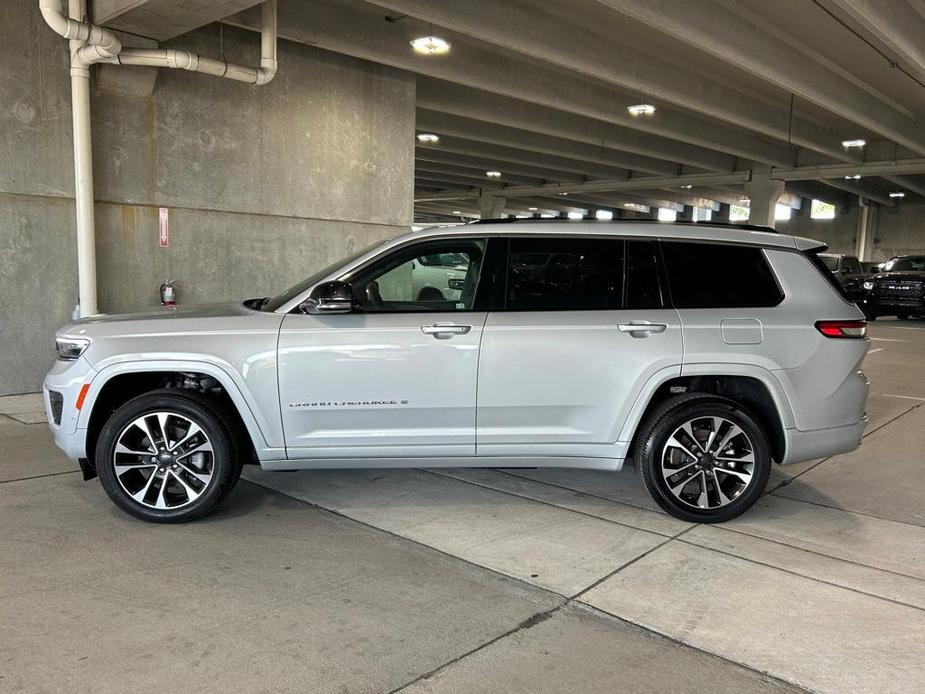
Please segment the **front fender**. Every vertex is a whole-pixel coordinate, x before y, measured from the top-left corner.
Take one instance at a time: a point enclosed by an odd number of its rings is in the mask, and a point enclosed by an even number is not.
[[[155,360],[134,358],[130,355],[120,355],[117,362],[96,364],[97,371],[90,383],[77,423],[78,429],[87,429],[90,417],[99,395],[107,383],[114,377],[126,374],[150,372],[192,372],[205,374],[215,379],[228,394],[246,427],[260,459],[286,458],[278,412],[278,403],[272,403],[271,409],[265,404],[261,407],[242,379],[228,364],[219,362],[212,358],[208,361],[196,358]]]

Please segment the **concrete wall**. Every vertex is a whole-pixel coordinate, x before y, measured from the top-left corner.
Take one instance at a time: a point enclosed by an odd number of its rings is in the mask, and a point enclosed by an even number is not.
[[[858,208],[854,206],[846,208],[837,209],[835,218],[830,220],[822,220],[812,219],[810,215],[811,200],[805,200],[802,210],[794,210],[790,220],[777,222],[776,229],[782,233],[805,237],[819,240],[827,244],[833,253],[854,253],[856,241],[858,218]]]
[[[406,73],[302,45],[280,42],[278,77],[268,85],[257,87],[182,71],[161,70],[152,97],[95,93],[92,106],[95,167],[100,310],[114,312],[157,306],[158,285],[168,276],[178,282],[181,303],[225,300],[273,294],[357,247],[406,229],[412,220],[414,116],[414,79]],[[67,321],[77,295],[70,112],[66,43],[45,26],[33,0],[4,0],[0,5],[0,38],[5,64],[0,81],[0,394],[36,390],[53,357],[53,331]],[[224,27],[224,53],[228,59],[247,64],[258,63],[258,35]],[[219,32],[210,26],[172,42],[205,55],[219,55]],[[158,207],[169,207],[170,248],[158,247]]]

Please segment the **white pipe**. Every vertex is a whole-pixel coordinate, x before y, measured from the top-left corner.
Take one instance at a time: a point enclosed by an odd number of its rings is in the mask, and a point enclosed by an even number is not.
[[[267,83],[275,76],[277,69],[277,0],[266,0],[262,5],[261,52],[260,68],[254,68],[202,57],[188,51],[177,49],[125,49],[116,35],[107,29],[82,21],[86,13],[86,0],[68,0],[68,16],[62,9],[63,0],[39,0],[39,9],[47,24],[57,33],[70,41],[70,62],[77,226],[78,292],[81,317],[97,314],[97,297],[94,205],[89,85],[89,65],[100,62],[185,69],[260,85]]]

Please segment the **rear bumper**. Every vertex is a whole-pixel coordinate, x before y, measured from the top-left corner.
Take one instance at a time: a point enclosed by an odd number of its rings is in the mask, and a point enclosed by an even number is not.
[[[866,413],[859,422],[845,426],[807,431],[792,429],[785,431],[785,455],[780,464],[792,464],[853,451],[860,445],[861,439],[868,422]]]

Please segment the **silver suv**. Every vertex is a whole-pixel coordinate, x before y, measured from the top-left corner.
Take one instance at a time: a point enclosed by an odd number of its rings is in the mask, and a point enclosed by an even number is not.
[[[92,317],[64,327],[57,335],[58,358],[43,386],[48,419],[58,445],[91,477],[98,475],[109,497],[126,512],[148,521],[175,522],[193,520],[212,510],[230,492],[246,462],[270,469],[373,467],[571,467],[618,471],[630,457],[654,501],[677,518],[698,522],[727,521],[749,508],[763,491],[772,466],[854,450],[864,430],[868,383],[859,367],[868,347],[865,322],[817,256],[824,245],[760,228],[678,224],[531,220],[419,231],[382,242],[318,273],[276,297],[142,314]],[[421,267],[432,290],[421,291]]]

